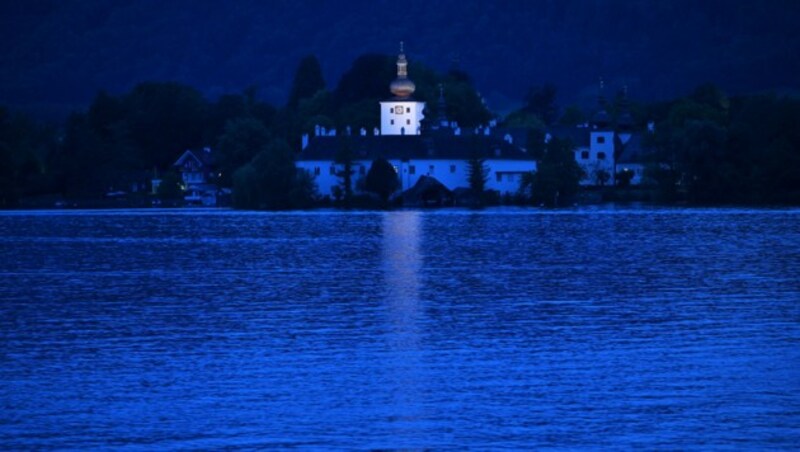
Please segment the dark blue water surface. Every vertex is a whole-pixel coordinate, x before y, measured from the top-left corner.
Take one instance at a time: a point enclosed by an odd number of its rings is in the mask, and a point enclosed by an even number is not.
[[[51,448],[116,448],[153,449],[239,447],[378,448],[421,448],[644,447],[676,449],[720,447],[797,449],[800,445],[800,210],[663,210],[601,208],[572,211],[529,210],[266,213],[185,210],[169,211],[13,212],[0,214],[0,445],[7,449]]]

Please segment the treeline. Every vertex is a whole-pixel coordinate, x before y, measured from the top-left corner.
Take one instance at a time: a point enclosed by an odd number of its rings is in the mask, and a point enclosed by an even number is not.
[[[695,204],[800,204],[800,100],[772,95],[763,95],[728,97],[718,88],[710,84],[698,87],[691,95],[674,101],[650,106],[650,115],[656,120],[654,133],[648,135],[652,151],[648,174],[650,181],[658,187],[662,199],[667,202],[682,200]]]
[[[633,131],[643,135],[642,163],[646,166],[643,188],[655,193],[650,199],[664,203],[682,202],[697,205],[749,205],[785,204],[800,205],[800,120],[800,100],[792,97],[763,94],[730,97],[713,84],[703,84],[688,95],[671,101],[648,104],[636,103],[627,98],[624,87],[602,99],[612,127],[618,127],[618,120],[627,112],[632,121]],[[577,106],[557,107],[555,87],[551,83],[532,88],[527,94],[523,106],[505,118],[503,126],[527,128],[529,149],[539,160],[539,173],[524,180],[522,189],[534,203],[553,204],[556,194],[575,196],[581,175],[573,164],[574,159],[563,150],[572,146],[556,142],[546,146],[544,142],[545,129],[555,125],[574,126],[591,120],[592,112],[581,111]],[[625,186],[630,179],[620,172],[616,184]]]
[[[396,75],[395,56],[365,55],[355,60],[333,90],[327,88],[318,60],[312,56],[303,59],[297,69],[286,106],[276,107],[260,100],[254,87],[210,101],[193,87],[171,82],[146,82],[121,95],[99,92],[86,111],[72,113],[62,126],[45,128],[20,115],[13,115],[3,110],[0,114],[0,207],[16,206],[20,199],[46,195],[75,199],[97,198],[116,190],[125,190],[135,181],[164,176],[167,183],[161,190],[163,196],[176,196],[171,166],[184,150],[211,147],[216,151],[219,169],[216,182],[221,187],[234,187],[234,204],[244,208],[284,209],[309,205],[313,193],[311,181],[292,170],[302,134],[313,133],[316,125],[342,130],[346,127],[371,130],[380,126],[378,101],[389,97],[388,85]],[[441,86],[447,99],[447,116],[465,126],[473,126],[487,122],[490,115],[465,72],[454,71],[441,75],[418,63],[412,63],[409,71],[417,86],[416,98],[429,102],[429,114],[435,116]]]
[[[178,197],[177,179],[171,166],[185,149],[213,148],[216,152],[218,169],[215,182],[221,187],[233,187],[235,205],[242,208],[285,209],[311,206],[315,199],[313,179],[296,171],[294,163],[303,133],[313,134],[316,125],[341,130],[379,127],[378,101],[388,97],[388,84],[396,75],[395,56],[365,55],[357,58],[332,89],[327,86],[316,58],[307,56],[297,67],[287,105],[277,107],[261,101],[255,88],[209,100],[191,86],[168,82],[146,82],[119,96],[100,91],[86,111],[75,112],[60,126],[44,126],[22,115],[0,109],[0,207],[17,207],[21,201],[47,197],[80,200],[102,198],[106,193],[128,190],[132,182],[163,178],[161,197]],[[605,106],[613,125],[624,110],[632,114],[634,130],[645,135],[645,186],[657,193],[658,201],[700,204],[800,204],[800,101],[794,98],[763,95],[729,97],[712,85],[703,85],[686,97],[655,104],[638,104],[627,99],[622,89],[609,96]],[[557,139],[545,145],[545,129],[557,124],[572,125],[590,120],[592,113],[574,106],[558,107],[554,85],[547,84],[532,88],[524,97],[523,107],[504,118],[501,125],[528,129],[528,151],[538,160],[539,172],[523,179],[518,197],[528,203],[564,205],[577,194],[580,169],[575,163],[571,143]],[[467,74],[454,69],[442,75],[414,61],[408,70],[417,87],[415,98],[427,102],[426,122],[438,117],[440,89],[444,90],[446,117],[469,129],[492,119]],[[648,131],[648,121],[654,124],[652,133]]]

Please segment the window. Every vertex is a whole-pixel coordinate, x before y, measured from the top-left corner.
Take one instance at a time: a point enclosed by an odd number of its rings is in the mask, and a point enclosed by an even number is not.
[[[359,168],[359,173],[360,175],[364,175],[366,174],[366,170],[365,166],[361,165]]]
[[[597,159],[602,160],[604,160],[606,158],[606,154],[603,152],[598,152],[597,155]]]
[[[456,165],[450,165],[450,173],[455,173],[456,171]]]
[[[435,169],[434,166],[435,165],[429,165],[429,174],[433,174]]]
[[[406,108],[406,112],[409,113],[410,113],[410,108]]]
[[[409,168],[409,174],[415,174],[415,167],[414,165],[410,165]]]
[[[391,125],[394,125],[395,123],[394,119],[391,119],[390,122]]]
[[[587,151],[582,151],[581,154],[581,158],[584,160],[589,159],[589,152]]]
[[[331,166],[329,171],[330,175],[335,175],[336,173],[336,168],[333,166]]]
[[[314,175],[320,175],[320,167],[315,167],[314,170]]]
[[[501,182],[502,180],[502,173],[498,173],[500,172],[496,173],[496,178],[497,182]]]
[[[599,144],[604,144],[605,142],[605,137],[603,136],[599,136],[596,138],[596,142]]]
[[[407,125],[410,125],[410,119],[407,119],[406,122]]]

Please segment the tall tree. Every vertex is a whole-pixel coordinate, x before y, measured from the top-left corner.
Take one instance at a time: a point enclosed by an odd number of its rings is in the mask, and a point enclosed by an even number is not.
[[[352,199],[353,189],[352,177],[355,172],[353,169],[353,159],[354,157],[350,137],[344,136],[339,139],[340,141],[335,158],[335,163],[341,167],[337,171],[337,176],[340,180],[341,191],[343,196],[342,200],[345,207],[349,207]]]
[[[385,206],[389,198],[400,186],[398,175],[394,168],[386,159],[379,158],[373,161],[366,176],[365,185],[365,189],[370,192],[374,193],[379,196]]]
[[[541,86],[530,88],[525,98],[525,105],[524,110],[535,115],[543,122],[547,125],[551,125],[557,120],[558,114],[558,110],[555,102],[557,89],[553,83],[547,83]]]
[[[220,138],[219,142],[220,168],[222,173],[221,184],[228,187],[232,181],[233,172],[249,162],[271,142],[271,136],[269,131],[262,122],[254,118],[247,117],[231,120],[226,124],[224,133]]]
[[[317,92],[325,90],[325,84],[321,68],[319,62],[315,56],[310,55],[303,58],[299,64],[294,78],[287,105],[291,108],[296,108],[301,100],[313,97]]]
[[[478,150],[473,150],[471,157],[467,161],[467,167],[469,187],[472,193],[474,207],[481,207],[484,203],[484,194],[489,176],[490,168],[486,164],[486,160],[480,155]]]
[[[553,138],[547,144],[543,158],[539,161],[537,170],[533,177],[532,190],[532,198],[535,203],[555,207],[569,205],[579,190],[579,182],[583,176],[583,171],[575,160],[573,153],[574,145],[568,140]]]
[[[298,179],[298,173],[295,166],[292,152],[288,145],[282,140],[272,140],[255,156],[251,162],[237,170],[233,176],[234,190],[234,205],[239,208],[274,210],[282,210],[295,207],[293,194],[297,193]]]

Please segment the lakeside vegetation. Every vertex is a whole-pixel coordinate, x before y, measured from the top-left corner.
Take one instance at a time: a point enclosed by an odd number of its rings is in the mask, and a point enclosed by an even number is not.
[[[385,97],[387,84],[395,75],[394,57],[366,54],[356,59],[334,88],[327,88],[317,59],[312,56],[300,61],[286,106],[277,107],[261,101],[254,87],[210,101],[193,87],[171,82],[146,82],[119,96],[100,91],[86,111],[72,113],[63,124],[42,124],[22,114],[0,109],[0,209],[52,204],[52,200],[80,200],[85,206],[145,179],[160,178],[164,181],[155,196],[147,190],[127,194],[145,206],[152,197],[168,202],[181,196],[171,165],[185,149],[214,148],[219,169],[214,182],[222,187],[233,187],[235,207],[265,209],[307,208],[318,204],[312,178],[295,171],[294,162],[303,133],[313,134],[315,126],[372,130],[379,125],[378,101]],[[667,102],[630,105],[637,131],[643,132],[652,121],[655,133],[645,133],[648,152],[643,186],[635,190],[647,200],[666,203],[713,204],[800,204],[800,100],[768,94],[730,97],[711,84],[700,86],[687,96]],[[501,119],[501,125],[528,129],[529,150],[539,161],[539,171],[523,179],[517,196],[503,199],[482,194],[488,169],[480,160],[470,161],[470,184],[478,206],[500,202],[539,205],[566,205],[580,197],[580,169],[573,159],[571,142],[555,139],[544,145],[544,128],[555,124],[572,125],[583,122],[592,113],[573,106],[558,107],[554,86],[533,87],[525,97],[524,107]],[[443,86],[447,118],[468,129],[493,119],[466,73],[454,69],[442,75],[418,63],[410,64],[417,85],[416,98],[427,102],[426,118],[437,118],[439,85]],[[381,205],[388,205],[387,191],[394,187],[374,175],[366,190],[374,193]],[[341,171],[342,196],[333,201],[344,208],[353,204],[353,193],[346,188],[353,169]],[[601,189],[609,199],[625,199],[631,190],[621,177],[617,186]],[[620,91],[607,105],[612,121],[621,114],[624,98]],[[353,156],[342,155],[336,159],[346,164]],[[374,174],[382,174],[379,163]]]

